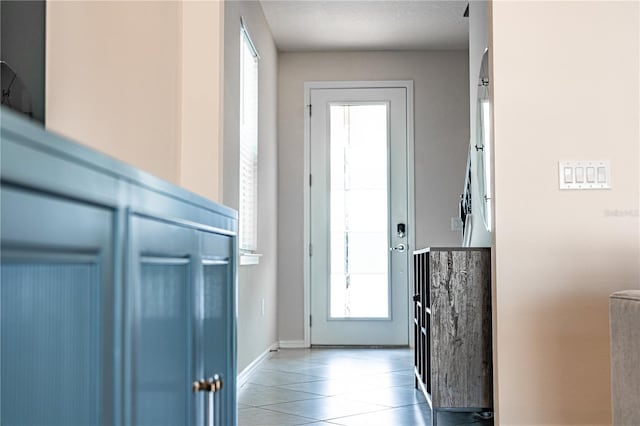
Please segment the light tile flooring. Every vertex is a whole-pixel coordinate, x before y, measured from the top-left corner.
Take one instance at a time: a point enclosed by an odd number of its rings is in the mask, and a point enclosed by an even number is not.
[[[284,349],[270,354],[238,392],[239,412],[239,426],[290,426],[294,425],[333,426],[431,426],[431,412],[423,396],[414,389],[413,354],[410,349]],[[481,420],[471,414],[464,413],[438,415],[438,426],[453,425],[491,425],[493,421]]]

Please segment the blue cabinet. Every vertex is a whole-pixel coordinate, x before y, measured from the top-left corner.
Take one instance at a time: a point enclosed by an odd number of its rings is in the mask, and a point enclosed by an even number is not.
[[[236,424],[235,380],[236,376],[236,213],[119,162],[46,132],[3,108],[1,117],[1,146],[0,235],[1,241],[0,290],[1,339],[0,346],[0,423],[4,425],[206,425],[227,426]]]

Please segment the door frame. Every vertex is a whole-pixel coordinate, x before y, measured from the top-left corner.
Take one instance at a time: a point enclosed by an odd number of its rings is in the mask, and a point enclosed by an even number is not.
[[[310,188],[311,152],[310,148],[311,136],[310,113],[311,89],[365,89],[402,88],[406,89],[407,139],[407,199],[408,219],[407,217],[409,256],[412,253],[415,241],[414,178],[414,113],[413,80],[390,80],[388,81],[313,81],[304,83],[304,149],[303,198],[304,202],[303,209],[303,246],[304,250],[303,291],[303,299],[304,347],[308,349],[311,345],[311,326],[310,322],[311,306],[311,271],[310,252],[311,234],[310,200],[311,194]],[[413,305],[409,296],[406,301],[408,308],[407,326],[410,346],[413,346],[413,325],[411,321]],[[407,294],[411,294],[411,284],[413,280],[413,271],[411,258],[409,260],[407,279]]]

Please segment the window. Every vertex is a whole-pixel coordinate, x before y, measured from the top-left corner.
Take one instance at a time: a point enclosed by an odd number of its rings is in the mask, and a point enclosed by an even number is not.
[[[243,21],[241,21],[240,84],[240,129],[239,206],[239,247],[241,254],[248,254],[255,253],[257,249],[257,199],[258,175],[258,55]]]

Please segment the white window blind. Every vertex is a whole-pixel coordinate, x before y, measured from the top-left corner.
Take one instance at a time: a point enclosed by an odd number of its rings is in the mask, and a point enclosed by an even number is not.
[[[240,86],[240,168],[239,185],[240,189],[239,200],[239,248],[241,252],[255,252],[257,248],[257,210],[258,166],[258,55],[245,26],[243,21],[241,25]]]

